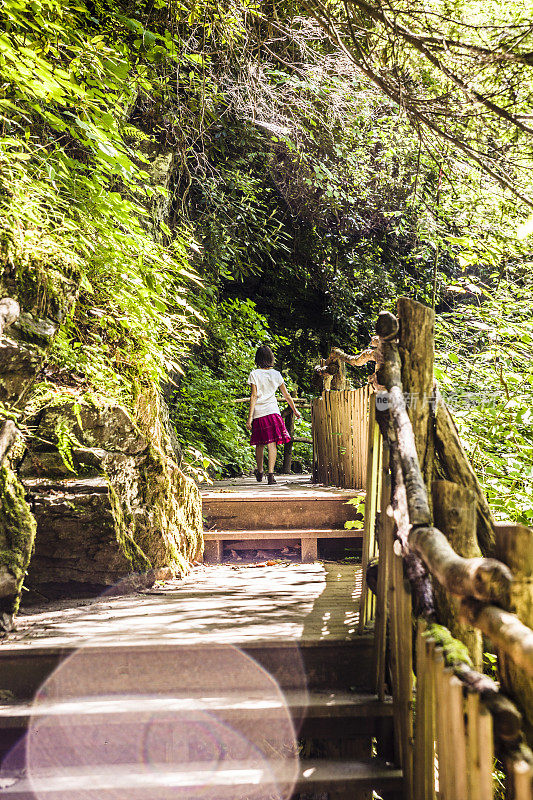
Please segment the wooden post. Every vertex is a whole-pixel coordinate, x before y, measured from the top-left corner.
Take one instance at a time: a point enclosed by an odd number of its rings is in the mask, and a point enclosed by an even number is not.
[[[439,795],[442,800],[452,800],[453,782],[454,778],[452,760],[450,756],[450,749],[451,743],[449,739],[447,704],[448,700],[445,696],[444,681],[445,664],[442,652],[439,648],[435,648],[434,655],[435,670],[434,676],[436,714],[437,747],[438,763]]]
[[[493,800],[493,781],[492,776],[494,757],[493,728],[491,715],[482,702],[480,702],[479,716],[478,721],[478,748],[480,765],[481,800]]]
[[[318,419],[317,404],[319,399],[315,398],[311,402],[311,421],[312,429],[313,451],[313,457],[312,480],[314,484],[318,483]]]
[[[287,407],[283,413],[285,424],[288,432],[291,438],[290,442],[284,445],[283,456],[283,461],[282,474],[288,474],[291,472],[292,464],[292,456],[295,419],[294,414],[291,408]]]
[[[374,541],[377,507],[379,451],[382,445],[381,435],[375,420],[375,405],[372,401],[370,409],[368,440],[366,489],[362,560],[362,583],[359,612],[359,632],[363,631],[367,621],[367,611],[368,593],[366,581],[366,571]]]
[[[211,540],[204,543],[204,548],[203,559],[204,563],[221,563],[223,558],[223,540]]]
[[[482,800],[480,780],[480,760],[478,734],[478,723],[480,699],[478,693],[472,692],[467,695],[466,702],[466,725],[467,747],[467,758],[468,796],[469,800]]]
[[[435,760],[434,745],[434,725],[433,712],[435,700],[432,675],[428,657],[428,649],[424,634],[427,627],[425,621],[419,619],[417,628],[416,651],[416,704],[413,789],[413,800],[432,800],[435,796],[435,777],[434,764]]]
[[[422,474],[426,486],[430,491],[433,474],[434,448],[432,429],[432,405],[434,390],[434,328],[435,314],[432,309],[408,298],[400,298],[397,305],[398,317],[400,325],[399,342],[399,350],[402,363],[401,380],[406,399],[408,414],[411,421]]]
[[[302,563],[314,563],[317,559],[318,555],[317,546],[317,537],[302,537],[301,542],[301,559]]]
[[[475,558],[481,556],[476,534],[476,517],[475,496],[469,489],[447,481],[434,481],[432,485],[433,509],[436,526],[445,533],[446,537],[457,554],[465,558]],[[464,642],[468,649],[476,669],[481,670],[483,654],[481,633],[474,628],[466,626],[459,621],[457,603],[437,584],[436,589],[436,598],[439,621],[448,627],[454,637]]]
[[[412,625],[411,596],[406,587],[403,572],[403,557],[395,552],[392,557],[390,591],[389,595],[390,615],[391,669],[393,677],[393,692],[399,751],[399,760],[404,774],[404,797],[411,798],[413,794],[413,675],[412,654]]]
[[[492,774],[494,753],[492,727],[492,717],[481,701],[478,693],[472,692],[467,695],[466,708],[466,740],[468,787],[468,800],[493,800]]]
[[[330,389],[334,391],[340,391],[346,389],[346,365],[344,360],[338,358],[336,361],[337,369],[335,373],[333,374],[332,379],[330,386]]]
[[[513,574],[510,609],[517,615],[520,621],[529,627],[533,627],[533,530],[525,526],[499,523],[495,527],[495,538],[496,556],[509,566]],[[501,649],[498,654],[501,686],[514,698],[523,714],[525,732],[529,745],[533,746],[533,677],[529,676],[510,659]]]
[[[383,466],[378,540],[379,548],[379,560],[374,634],[374,659],[376,681],[375,685],[376,693],[381,701],[385,696],[386,651],[388,606],[387,589],[393,549],[394,521],[390,513],[391,493],[388,446],[384,445],[383,452]]]
[[[466,738],[464,722],[464,709],[463,686],[459,679],[449,673],[446,678],[447,688],[447,694],[439,700],[448,704],[449,733],[453,764],[454,800],[461,800],[468,797],[467,765],[466,750]]]
[[[507,794],[515,800],[533,800],[533,766],[524,759],[508,759],[506,763],[508,778],[509,790]]]

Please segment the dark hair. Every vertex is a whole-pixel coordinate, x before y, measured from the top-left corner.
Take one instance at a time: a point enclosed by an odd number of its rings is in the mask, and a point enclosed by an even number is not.
[[[270,347],[266,345],[261,345],[257,350],[255,356],[255,362],[258,368],[266,368],[274,366],[274,355]]]

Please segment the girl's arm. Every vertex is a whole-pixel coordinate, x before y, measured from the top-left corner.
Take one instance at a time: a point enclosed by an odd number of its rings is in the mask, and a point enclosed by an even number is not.
[[[282,383],[279,388],[283,396],[292,410],[296,418],[300,418],[301,416],[300,412],[296,408],[292,398],[288,392],[284,383]]]
[[[248,420],[246,426],[250,431],[251,429],[254,409],[257,401],[257,388],[255,384],[251,384],[251,391],[249,413]]]

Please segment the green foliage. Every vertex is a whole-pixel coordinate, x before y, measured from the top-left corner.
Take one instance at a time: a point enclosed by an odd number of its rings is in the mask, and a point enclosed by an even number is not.
[[[463,297],[468,301],[454,308],[452,313],[441,316],[438,321],[438,349],[436,373],[441,389],[453,411],[460,434],[475,469],[487,493],[490,504],[497,516],[526,524],[533,524],[533,428],[532,424],[533,392],[533,326],[531,312],[531,277],[524,264],[520,266],[521,278],[515,272],[514,281],[494,275],[493,286],[469,279],[462,283]]]
[[[21,3],[10,0],[1,7],[5,29],[0,39],[0,69],[4,80],[3,137],[0,145],[2,177],[5,190],[2,197],[4,281],[9,289],[9,264],[15,264],[15,289],[26,311],[64,323],[50,353],[50,365],[131,403],[138,383],[158,383],[178,367],[188,346],[197,338],[197,320],[187,298],[193,276],[189,263],[190,248],[196,245],[188,225],[177,226],[168,245],[162,241],[170,231],[162,220],[155,229],[149,219],[154,206],[167,192],[151,179],[147,158],[130,144],[132,127],[124,124],[137,92],[151,87],[134,47],[119,33],[126,23],[116,9],[102,27],[85,4],[67,7],[50,0],[40,3]]]
[[[431,303],[434,287],[437,309],[451,312],[440,324],[440,382],[446,394],[475,392],[481,385],[498,398],[489,405],[458,409],[460,430],[497,512],[525,522],[531,519],[532,446],[529,419],[531,376],[527,242],[520,246],[514,237],[524,212],[491,176],[466,162],[415,125],[389,92],[377,91],[339,48],[323,39],[300,3],[276,4],[276,11],[253,0],[123,4],[112,0],[65,5],[53,0],[6,0],[1,8],[0,69],[2,77],[0,157],[0,289],[19,297],[26,312],[53,320],[60,326],[47,355],[46,378],[62,385],[96,389],[132,406],[142,387],[170,386],[171,412],[191,470],[199,477],[207,471],[239,471],[252,465],[245,420],[246,405],[233,402],[247,393],[246,380],[258,342],[273,343],[288,385],[310,394],[312,366],[333,344],[352,351],[365,344],[377,313],[401,293]],[[432,97],[434,118],[442,119],[441,101],[451,86],[404,46],[407,61],[400,66],[390,45],[390,26],[382,18],[367,36],[385,35],[372,57],[392,66],[383,79],[413,101],[411,112]],[[479,138],[485,156],[503,174],[506,161],[475,114],[453,122]],[[511,30],[523,13],[517,5],[493,9]],[[445,34],[463,33],[465,29],[445,8]],[[293,458],[309,465],[309,445],[295,444]],[[468,48],[446,54],[463,70]],[[67,431],[57,435],[66,463],[70,454]],[[464,0],[457,7],[487,13],[479,4]],[[309,422],[300,421],[296,435],[309,436]],[[519,103],[526,109],[527,88],[521,83]],[[342,5],[335,5],[341,27],[346,22]],[[399,5],[404,24],[413,9]],[[490,58],[481,71],[496,75]],[[427,15],[416,25],[437,25]],[[515,80],[500,92],[508,98]],[[505,59],[505,75],[516,68]]]

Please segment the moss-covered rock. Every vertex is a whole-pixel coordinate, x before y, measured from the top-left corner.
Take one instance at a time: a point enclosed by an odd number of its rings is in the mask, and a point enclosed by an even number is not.
[[[42,362],[43,352],[38,346],[21,341],[5,336],[0,338],[0,403],[15,404],[27,393],[34,381],[37,372]]]
[[[53,237],[36,228],[20,228],[14,238],[12,255],[15,268],[15,291],[23,310],[36,317],[46,317],[56,322],[62,322],[65,317],[76,301],[79,288],[79,261]]]
[[[18,609],[22,587],[33,549],[36,531],[36,521],[25,498],[25,490],[13,471],[7,466],[1,466],[0,471],[0,507],[2,511],[0,515],[0,613],[4,627],[9,627],[9,621]]]
[[[203,541],[200,497],[194,482],[183,475],[175,460],[160,404],[139,399],[134,417],[125,407],[104,397],[63,392],[45,398],[45,406],[34,413],[35,433],[20,467],[21,476],[31,494],[38,525],[36,548],[28,578],[28,585],[44,593],[58,594],[62,586],[65,591],[91,590],[115,584],[133,574],[148,574],[156,577],[160,570],[167,568],[174,574],[185,573],[191,561],[201,553]]]

